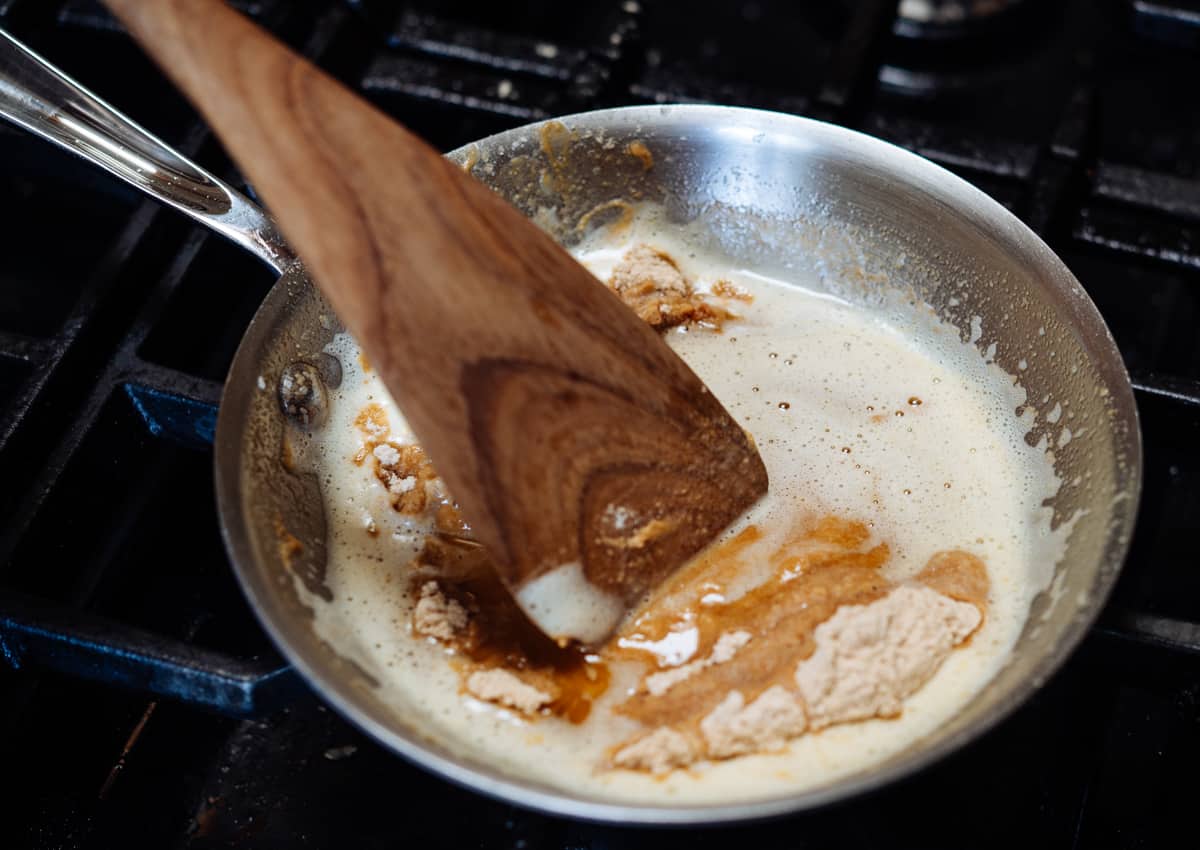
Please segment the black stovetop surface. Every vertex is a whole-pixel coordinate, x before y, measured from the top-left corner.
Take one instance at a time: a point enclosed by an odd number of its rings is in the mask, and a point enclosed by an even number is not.
[[[1200,566],[1192,542],[1200,522],[1200,226],[1200,13],[1186,0],[1030,1],[988,26],[900,37],[887,2],[752,0],[710,9],[677,0],[524,3],[240,0],[239,6],[392,114],[444,149],[534,119],[601,106],[691,100],[758,106],[834,120],[916,150],[976,183],[1028,222],[1062,256],[1100,307],[1134,375],[1146,446],[1145,493],[1132,553],[1113,599],[1080,650],[1034,699],[982,739],[911,780],[819,812],[738,828],[668,831],[595,826],[527,812],[449,785],[389,754],[332,713],[286,672],[236,587],[222,546],[213,502],[210,441],[219,386],[244,328],[273,279],[255,260],[45,143],[0,126],[0,662],[0,757],[11,780],[0,800],[0,847],[503,847],[563,850],[749,845],[759,847],[1147,847],[1193,841],[1200,758]],[[242,185],[205,126],[93,0],[0,0],[0,25],[211,169]],[[185,672],[155,679],[145,670],[150,657]],[[137,687],[153,680],[164,697],[114,684],[115,673]]]

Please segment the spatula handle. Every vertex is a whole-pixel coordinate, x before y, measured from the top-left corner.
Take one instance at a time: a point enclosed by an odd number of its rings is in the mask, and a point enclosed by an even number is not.
[[[767,490],[766,470],[746,434],[675,352],[616,296],[520,212],[394,121],[218,0],[106,0],[142,45],[196,105],[266,200],[315,282],[370,360],[506,581],[531,616],[552,636],[600,640],[622,611],[668,570],[679,565]],[[609,528],[619,514],[665,529],[648,543],[627,544]],[[560,627],[549,598],[587,602]]]
[[[0,116],[102,168],[154,198],[182,212],[251,251],[279,272],[295,260],[272,219],[242,194],[204,170],[46,61],[6,32],[0,31]]]
[[[422,248],[417,253],[441,258],[448,253],[440,247],[449,228],[432,224],[443,210],[452,219],[455,211],[472,207],[457,180],[457,169],[423,141],[379,112],[221,0],[104,0],[149,55],[194,104],[275,213],[290,244],[297,247],[312,278],[387,380],[389,362],[403,360],[407,353],[396,329],[387,326],[389,290],[403,237]],[[384,159],[393,167],[386,179],[403,198],[404,233],[381,232],[380,217],[371,207]],[[419,289],[421,270],[436,265],[432,259],[403,259],[413,271],[403,277],[404,289]]]

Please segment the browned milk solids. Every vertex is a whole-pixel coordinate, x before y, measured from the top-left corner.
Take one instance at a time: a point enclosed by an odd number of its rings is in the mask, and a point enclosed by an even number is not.
[[[319,476],[327,522],[328,567],[320,596],[299,580],[295,590],[312,610],[316,634],[378,682],[377,695],[405,725],[466,759],[486,762],[502,774],[561,787],[592,799],[695,804],[751,800],[815,787],[867,769],[937,732],[1007,663],[1036,593],[1045,588],[1071,528],[1052,529],[1045,502],[1060,485],[1044,447],[1027,443],[1033,413],[1021,383],[933,315],[901,303],[865,308],[837,301],[815,279],[769,277],[715,254],[703,233],[684,234],[649,212],[593,238],[577,255],[662,333],[755,437],[772,480],[767,498],[626,621],[617,639],[590,652],[551,645],[522,617],[491,575],[486,558],[404,419],[349,337],[340,333],[325,350],[343,365],[344,380],[331,390],[330,419],[322,430],[296,434],[295,469]],[[638,546],[656,531],[614,507],[608,544]]]
[[[436,501],[435,528],[411,566],[412,631],[449,647],[466,693],[534,718],[553,714],[579,725],[610,684],[609,663],[629,659],[647,667],[639,685],[614,711],[636,720],[648,731],[613,747],[611,766],[660,772],[705,758],[718,759],[775,748],[807,730],[845,720],[899,713],[899,700],[935,672],[945,652],[978,626],[978,618],[940,636],[940,645],[924,649],[917,668],[884,699],[866,697],[849,711],[835,707],[823,718],[819,696],[806,706],[798,665],[815,654],[818,628],[845,606],[871,606],[897,588],[879,573],[890,556],[886,543],[872,544],[865,524],[832,516],[802,524],[786,538],[769,543],[754,524],[699,556],[662,586],[604,647],[557,646],[528,621],[498,579],[487,556],[444,493],[428,493],[438,478],[419,447],[389,441],[389,424],[379,405],[368,405],[354,422],[364,435],[364,447],[353,459],[360,464],[371,455],[376,477],[387,489],[393,510],[417,515]],[[631,249],[614,269],[609,284],[648,323],[661,330],[689,323],[717,330],[735,314],[696,291],[669,255],[642,244]],[[914,581],[983,611],[988,591],[987,573],[978,558],[958,551],[938,554]],[[760,562],[773,570],[766,579],[736,596],[731,586]],[[660,646],[688,635],[687,664],[664,656]],[[741,291],[723,282],[711,288],[716,299],[747,301]],[[825,670],[825,678],[839,685],[855,673]],[[641,528],[627,542],[636,547]],[[895,637],[884,631],[878,643]]]
[[[609,652],[662,666],[664,659],[658,648],[673,637],[689,634],[692,662],[647,675],[635,693],[615,709],[656,731],[613,748],[616,766],[654,770],[775,748],[805,731],[847,720],[899,714],[899,701],[862,693],[850,716],[819,717],[821,699],[807,706],[799,671],[816,650],[820,627],[842,610],[870,611],[872,604],[888,598],[899,587],[879,573],[891,554],[886,543],[869,546],[871,534],[862,523],[829,516],[803,525],[778,543],[764,548],[763,531],[752,524],[728,542],[717,546],[674,576],[616,638]],[[937,553],[913,581],[940,594],[976,607],[977,617],[968,612],[959,634],[942,637],[941,645],[922,648],[914,670],[892,696],[901,699],[935,673],[946,651],[978,628],[990,586],[983,562],[969,553],[953,550]],[[917,623],[892,629],[893,623],[874,618],[875,633],[857,636],[858,650],[894,652],[886,643],[913,641]],[[760,559],[770,565],[770,577],[731,600],[730,587]],[[845,663],[831,674],[846,683],[862,672]],[[877,691],[883,683],[862,680],[852,686],[855,690]],[[672,749],[666,762],[663,744]]]
[[[815,653],[818,628],[844,606],[864,606],[883,599],[898,587],[879,573],[890,555],[886,544],[867,545],[871,536],[863,524],[834,517],[812,521],[764,552],[764,532],[752,524],[731,540],[712,547],[672,577],[608,644],[590,653],[579,647],[560,648],[531,625],[496,578],[481,547],[459,540],[435,537],[416,561],[414,631],[440,641],[455,652],[466,692],[533,717],[552,714],[580,724],[609,683],[608,663],[621,659],[642,661],[648,669],[637,689],[615,710],[640,722],[649,731],[612,748],[613,766],[660,772],[705,758],[717,759],[777,748],[791,738],[822,725],[808,711],[795,679],[797,666]],[[986,570],[979,558],[953,549],[936,554],[914,581],[943,596],[985,610],[988,589]],[[731,601],[726,601],[730,586],[750,568],[750,559],[766,559],[773,571],[769,578]],[[756,706],[769,690],[774,713],[734,715],[734,729],[722,720],[718,710],[734,694],[739,706]],[[685,653],[696,661],[673,665],[660,649],[665,642],[686,632],[692,635]],[[918,687],[940,665],[941,655],[932,651],[924,673],[909,685]],[[888,710],[870,709],[863,717],[899,714],[895,704]],[[980,624],[977,618],[955,642],[959,642]]]
[[[664,330],[681,325],[697,324],[719,331],[726,320],[737,317],[727,309],[697,293],[693,285],[683,274],[670,256],[643,243],[631,249],[616,266],[608,284],[637,314],[645,322],[657,330]],[[726,284],[722,287],[719,283],[712,291],[719,298],[746,298]]]
[[[437,639],[455,652],[454,662],[462,673],[465,692],[529,715],[554,714],[579,724],[589,716],[593,701],[607,690],[609,679],[608,667],[598,657],[576,646],[561,647],[541,633],[525,616],[495,573],[482,546],[465,539],[439,535],[430,538],[413,565],[412,590],[420,595],[413,613],[414,632]]]

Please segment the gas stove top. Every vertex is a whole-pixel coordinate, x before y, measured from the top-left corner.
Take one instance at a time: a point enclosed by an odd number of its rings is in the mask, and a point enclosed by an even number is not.
[[[1200,5],[1192,1],[915,2],[834,0],[819,4],[751,0],[706,10],[674,0],[523,3],[241,0],[234,4],[443,149],[531,120],[598,107],[695,100],[762,107],[831,120],[913,149],[977,184],[1025,220],[1060,254],[1104,313],[1133,375],[1146,446],[1145,494],[1129,562],[1100,623],[1066,667],[1028,704],[984,738],[914,778],[833,808],[758,825],[679,832],[638,830],[559,820],[480,797],[422,772],[380,748],[319,703],[277,655],[237,589],[220,540],[212,490],[211,441],[221,383],[241,334],[274,277],[248,256],[46,143],[0,125],[0,198],[5,208],[0,284],[0,749],[12,780],[0,806],[3,847],[183,847],[420,846],[580,850],[727,846],[1009,847],[1029,841],[1056,847],[1150,847],[1194,832],[1195,765],[1200,762],[1200,573],[1189,537],[1200,525],[1200,109],[1192,90],[1200,74]],[[93,0],[0,0],[0,25],[205,166],[249,192],[203,123]],[[959,7],[938,18],[920,9]]]

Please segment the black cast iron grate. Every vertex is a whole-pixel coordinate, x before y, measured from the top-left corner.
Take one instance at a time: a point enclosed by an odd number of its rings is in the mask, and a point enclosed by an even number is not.
[[[709,11],[674,0],[525,3],[241,0],[237,5],[444,149],[531,120],[584,109],[638,103],[705,101],[765,107],[833,120],[909,147],[972,180],[1026,220],[1061,254],[1101,308],[1134,375],[1146,444],[1145,496],[1130,561],[1100,625],[1064,670],[1028,705],[986,738],[911,781],[832,810],[753,827],[737,838],[763,846],[1000,847],[1034,836],[1057,846],[1151,846],[1192,825],[1189,790],[1200,749],[1200,582],[1191,537],[1200,522],[1200,136],[1200,107],[1178,87],[1200,77],[1200,17],[1190,2],[1026,2],[991,26],[953,38],[922,39],[919,27],[897,25],[887,0],[811,4],[750,0]],[[385,846],[598,848],[726,845],[729,830],[666,834],[566,822],[491,802],[428,776],[386,753],[318,704],[280,660],[246,608],[227,567],[212,502],[210,445],[221,381],[245,325],[273,280],[255,261],[32,137],[0,126],[0,195],[6,207],[0,293],[0,653],[0,751],[22,782],[0,805],[8,846]],[[240,182],[206,129],[94,0],[0,0],[0,24],[214,171]]]

